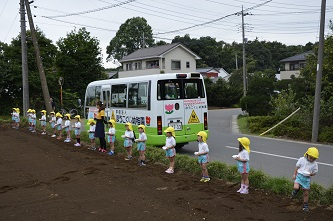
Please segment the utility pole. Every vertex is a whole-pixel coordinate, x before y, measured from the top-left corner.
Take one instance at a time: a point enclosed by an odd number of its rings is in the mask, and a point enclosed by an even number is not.
[[[246,96],[247,86],[247,82],[246,65],[245,48],[246,41],[245,36],[244,20],[244,16],[248,15],[248,13],[245,13],[244,15],[243,7],[242,5],[242,34],[243,50],[243,94],[244,98]]]
[[[50,101],[50,97],[46,79],[44,70],[41,58],[41,56],[39,48],[38,41],[35,30],[31,12],[29,2],[28,0],[24,0],[27,12],[30,28],[31,33],[32,37],[33,44],[35,49],[37,65],[40,76],[42,90],[45,104],[46,109],[49,114],[52,110],[52,107]]]
[[[29,89],[28,72],[27,53],[26,35],[25,12],[24,0],[20,0],[20,13],[21,33],[21,45],[22,65],[22,85],[23,91],[22,89],[23,95],[23,115],[25,116],[27,115],[27,111],[29,107]]]
[[[317,142],[318,138],[319,125],[320,109],[321,89],[322,74],[323,66],[324,46],[324,40],[325,20],[326,0],[322,0],[321,7],[320,31],[319,40],[318,61],[317,66],[316,87],[315,91],[314,112],[313,118],[312,133],[312,142]]]
[[[236,68],[237,71],[238,69],[238,62],[237,51],[235,54]]]

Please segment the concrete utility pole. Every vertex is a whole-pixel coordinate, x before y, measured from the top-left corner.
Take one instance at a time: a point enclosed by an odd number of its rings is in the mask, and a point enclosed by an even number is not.
[[[32,38],[32,39],[36,54],[36,58],[38,69],[40,76],[42,90],[45,104],[46,109],[49,114],[52,111],[52,107],[50,101],[50,97],[46,79],[44,70],[42,62],[39,48],[38,41],[35,30],[31,12],[30,7],[28,0],[24,0],[27,12],[29,22]]]
[[[21,45],[22,65],[22,83],[23,91],[22,89],[23,95],[23,115],[25,116],[27,115],[27,111],[29,108],[29,89],[28,72],[27,53],[26,35],[25,12],[24,0],[20,0],[20,13],[21,33]]]
[[[324,46],[324,40],[325,20],[326,0],[322,0],[321,7],[320,31],[319,40],[318,61],[317,66],[316,87],[315,91],[314,112],[313,118],[312,135],[312,142],[317,142],[318,138],[319,125],[320,111],[321,88],[322,74],[323,66]]]
[[[247,88],[247,82],[246,65],[245,48],[246,41],[245,36],[244,20],[244,16],[248,15],[248,13],[245,13],[244,15],[243,7],[242,5],[242,34],[243,50],[243,94],[244,98],[246,96]]]

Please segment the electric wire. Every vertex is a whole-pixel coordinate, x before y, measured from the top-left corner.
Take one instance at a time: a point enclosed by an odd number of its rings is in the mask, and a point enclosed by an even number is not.
[[[118,3],[116,4],[111,5],[100,8],[90,10],[79,12],[73,13],[62,15],[50,16],[53,18],[65,17],[77,15],[85,14],[99,11],[104,10],[111,8],[117,7],[123,5],[136,1],[138,0],[126,0],[128,1]]]

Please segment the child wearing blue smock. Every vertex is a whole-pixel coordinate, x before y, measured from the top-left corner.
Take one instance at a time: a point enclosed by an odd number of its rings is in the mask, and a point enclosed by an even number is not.
[[[145,133],[145,127],[144,125],[140,125],[138,126],[139,138],[134,141],[137,142],[137,148],[139,152],[140,156],[140,161],[139,165],[142,166],[146,166],[145,157],[146,145],[147,137]]]
[[[250,147],[250,140],[246,137],[241,137],[243,138],[238,138],[239,144],[239,152],[237,157],[235,157],[235,160],[237,160],[237,164],[238,170],[240,174],[241,178],[241,186],[239,190],[237,192],[241,193],[242,194],[248,194],[249,192],[249,179],[248,179],[250,168],[249,162],[250,158],[249,159]]]
[[[314,147],[310,147],[304,155],[303,157],[299,158],[299,160],[297,161],[293,176],[294,184],[294,189],[291,195],[295,198],[301,186],[303,189],[303,210],[305,211],[309,211],[308,200],[308,196],[310,187],[311,177],[315,175],[318,171],[318,165],[316,161],[319,157],[319,153],[318,149]]]
[[[109,125],[109,130],[107,133],[106,131],[108,143],[110,143],[110,152],[109,150],[108,155],[112,156],[113,154],[114,156],[114,145],[116,140],[116,136],[115,121],[112,119],[111,119],[108,121]]]
[[[133,128],[131,123],[127,122],[125,125],[126,130],[125,131],[124,135],[120,136],[124,139],[124,146],[127,152],[127,158],[126,156],[125,160],[131,160],[132,158],[132,148],[134,136]]]

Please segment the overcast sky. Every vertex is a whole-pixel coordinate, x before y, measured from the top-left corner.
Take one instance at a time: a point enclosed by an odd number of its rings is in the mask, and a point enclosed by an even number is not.
[[[156,40],[163,40],[169,43],[176,35],[183,36],[188,33],[191,38],[199,38],[203,36],[209,36],[229,43],[242,41],[241,24],[241,16],[235,14],[242,10],[242,5],[248,14],[245,18],[246,30],[246,37],[250,40],[257,38],[261,40],[281,42],[288,45],[304,44],[318,41],[320,17],[321,0],[273,0],[263,5],[268,0],[35,0],[31,7],[35,23],[53,43],[75,28],[86,27],[93,37],[98,37],[105,61],[106,55],[106,47],[115,35],[120,26],[129,18],[140,16],[145,18],[152,29]],[[20,33],[19,0],[0,0],[0,41],[8,43]],[[329,29],[329,20],[333,20],[333,0],[327,0],[325,34],[332,33]],[[105,67],[109,67],[110,63],[105,63]]]

